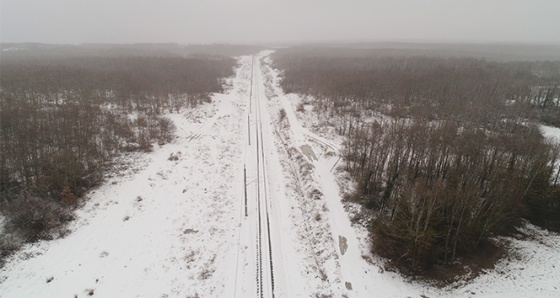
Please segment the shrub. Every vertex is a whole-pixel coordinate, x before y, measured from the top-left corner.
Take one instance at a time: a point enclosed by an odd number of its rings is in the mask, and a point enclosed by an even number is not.
[[[300,102],[297,106],[296,110],[299,112],[305,112],[305,107],[303,102]]]
[[[16,233],[21,236],[24,241],[33,242],[43,239],[52,239],[54,230],[62,228],[64,224],[72,220],[73,217],[70,211],[51,199],[45,199],[33,196],[25,195],[9,202],[2,211],[7,220],[6,229],[8,233]]]
[[[76,206],[77,202],[77,197],[71,192],[70,187],[66,186],[66,188],[65,186],[60,194],[60,196],[63,202],[66,206],[71,206],[69,207]]]
[[[286,115],[286,111],[282,108],[281,110],[280,108],[279,115],[279,120],[281,121],[285,119]]]
[[[23,239],[17,234],[13,233],[3,233],[0,237],[0,268],[2,265],[2,259],[10,254],[14,251],[20,248],[23,243]]]
[[[558,232],[560,232],[560,188],[558,185],[547,191],[539,191],[534,190],[529,192],[526,198],[529,211],[528,219],[533,223],[545,228]]]
[[[163,144],[171,141],[173,138],[176,127],[172,120],[166,117],[159,117],[158,120],[159,133],[157,137],[158,141],[158,143]]]

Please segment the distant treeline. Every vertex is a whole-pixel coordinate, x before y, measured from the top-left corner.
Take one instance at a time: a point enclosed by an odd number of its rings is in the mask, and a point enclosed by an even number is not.
[[[72,216],[68,213],[87,189],[99,184],[115,157],[127,151],[149,150],[154,142],[163,144],[172,140],[174,124],[161,113],[176,111],[208,101],[211,93],[223,91],[224,78],[232,75],[236,60],[227,57],[193,58],[144,56],[128,57],[73,56],[65,58],[46,56],[23,59],[3,58],[0,63],[0,210],[6,220],[3,235],[0,240],[0,248],[3,256],[18,247],[22,242],[52,237],[53,228],[59,227]]]
[[[316,112],[340,119],[335,129],[347,138],[342,153],[345,163],[344,168],[356,182],[356,189],[349,199],[362,204],[371,233],[372,251],[387,258],[403,272],[421,273],[438,264],[449,264],[483,246],[491,235],[510,233],[523,217],[548,228],[560,230],[560,182],[558,164],[558,147],[545,141],[536,125],[526,124],[536,120],[560,126],[560,61],[507,62],[502,63],[470,58],[443,58],[420,56],[409,57],[380,55],[371,50],[320,49],[296,48],[277,51],[273,56],[275,65],[282,70],[282,87],[287,91],[313,96],[307,102],[314,105]]]
[[[116,104],[126,109],[147,110],[158,113],[164,108],[177,104],[188,104],[195,105],[207,99],[210,93],[222,91],[223,78],[232,75],[232,69],[235,64],[233,59],[223,57],[219,59],[168,57],[69,57],[71,58],[14,60],[8,59],[1,61],[2,73],[1,86],[4,94],[40,104],[56,104],[62,102],[92,102],[96,104]],[[187,101],[176,102],[180,96],[188,96]]]
[[[320,99],[320,108],[329,109],[334,112],[356,112],[364,109],[382,111],[390,115],[400,117],[421,117],[425,119],[446,119],[460,121],[475,121],[479,123],[498,121],[502,118],[527,117],[538,119],[548,124],[560,126],[560,61],[525,61],[501,63],[472,58],[443,58],[420,56],[389,56],[371,50],[325,49],[294,48],[279,51],[273,55],[277,66],[284,71],[282,85],[285,91],[312,95]]]
[[[172,43],[166,43],[156,44],[148,43],[126,44],[112,44],[94,43],[74,45],[32,43],[1,43],[0,48],[2,51],[2,59],[22,59],[26,60],[32,58],[54,58],[87,57],[136,57],[140,56],[145,57],[155,56],[160,57],[180,57],[185,58],[194,56],[223,57],[230,57],[254,54],[264,49],[258,46],[244,45],[219,44],[205,45],[184,45]]]

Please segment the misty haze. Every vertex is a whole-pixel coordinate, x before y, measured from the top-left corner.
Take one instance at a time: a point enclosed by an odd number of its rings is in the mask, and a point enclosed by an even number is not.
[[[274,1],[137,1],[2,0],[0,4],[0,297],[560,297],[560,29],[560,2],[551,0],[397,1]]]

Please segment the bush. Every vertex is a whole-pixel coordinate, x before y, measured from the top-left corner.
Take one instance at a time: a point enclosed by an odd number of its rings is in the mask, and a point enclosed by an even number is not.
[[[3,233],[0,238],[0,267],[4,266],[1,259],[9,255],[13,252],[20,248],[23,243],[23,239],[17,234],[11,233]]]
[[[305,112],[305,107],[303,102],[300,102],[297,106],[296,110],[299,112]]]
[[[437,264],[441,254],[441,250],[437,244],[435,234],[428,232],[424,234],[416,234],[412,231],[406,228],[406,222],[402,220],[388,224],[382,221],[375,221],[372,226],[371,235],[373,235],[372,247],[372,251],[382,257],[389,259],[392,265],[399,269],[404,273],[415,273],[431,269],[433,265]]]
[[[558,232],[560,232],[560,186],[556,186],[543,193],[540,191],[536,195],[534,191],[529,191],[526,199],[529,210],[529,214],[528,219],[533,223],[542,227]]]
[[[158,141],[158,143],[162,144],[170,142],[173,138],[176,127],[172,120],[166,117],[159,117],[158,120],[159,133],[157,137]]]
[[[281,110],[280,108],[279,115],[279,120],[281,121],[285,119],[286,115],[286,111],[282,108]]]
[[[50,199],[45,199],[33,196],[22,196],[8,203],[2,211],[7,220],[6,227],[6,232],[19,234],[23,240],[27,242],[35,242],[44,239],[52,239],[54,230],[63,228],[65,224],[73,219],[73,216],[69,210],[58,203]]]

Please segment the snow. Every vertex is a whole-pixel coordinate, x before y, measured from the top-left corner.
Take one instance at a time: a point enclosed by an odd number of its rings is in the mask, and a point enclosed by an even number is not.
[[[25,48],[11,47],[7,48],[2,49],[2,51],[7,52],[21,51],[26,50]]]
[[[540,128],[542,134],[547,138],[556,143],[559,143],[560,145],[560,128],[549,126],[541,125]]]
[[[547,232],[528,223],[523,232],[533,235],[533,239],[519,239],[505,238],[511,243],[509,252],[510,256],[499,261],[495,268],[480,276],[467,284],[460,283],[446,289],[451,296],[463,297],[560,297],[560,236],[556,233]]]
[[[359,207],[341,203],[341,190],[351,187],[344,179],[344,173],[336,170],[342,139],[334,133],[332,126],[324,126],[318,115],[306,106],[303,113],[294,108],[304,99],[294,94],[284,94],[279,86],[278,71],[270,66],[270,50],[253,57],[240,57],[236,76],[229,79],[230,89],[224,94],[214,94],[210,103],[175,114],[168,114],[177,127],[177,136],[173,143],[156,148],[149,154],[132,156],[134,167],[112,175],[104,185],[89,193],[86,203],[77,212],[77,220],[70,225],[71,233],[65,238],[28,245],[11,257],[0,271],[0,297],[83,297],[91,294],[97,297],[258,297],[260,289],[256,284],[258,263],[263,276],[262,293],[282,297],[421,297],[470,297],[475,296],[560,297],[560,235],[527,225],[526,229],[535,237],[523,240],[507,238],[512,257],[500,261],[496,267],[471,281],[459,282],[443,289],[407,280],[395,273],[383,270],[383,260],[370,253],[366,228],[351,223],[348,210]],[[270,241],[265,234],[258,238],[258,214],[270,217]],[[545,134],[555,134],[560,140],[560,131],[544,128]],[[263,247],[262,262],[258,261],[258,245]],[[282,108],[287,113],[284,120],[278,116]],[[262,131],[257,142],[256,129]],[[259,201],[265,207],[258,212]]]

